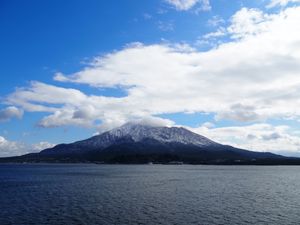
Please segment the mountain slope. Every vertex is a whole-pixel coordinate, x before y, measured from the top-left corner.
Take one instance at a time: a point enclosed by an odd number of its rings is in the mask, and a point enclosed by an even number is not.
[[[132,123],[128,123],[120,127],[82,141],[75,142],[70,144],[61,144],[52,148],[46,149],[38,153],[4,159],[1,161],[48,162],[95,162],[118,163],[146,163],[151,162],[164,163],[168,163],[172,161],[181,161],[186,163],[205,164],[255,164],[275,162],[276,163],[293,159],[269,153],[265,153],[249,151],[217,143],[203,136],[194,133],[186,129],[177,127],[156,127]]]

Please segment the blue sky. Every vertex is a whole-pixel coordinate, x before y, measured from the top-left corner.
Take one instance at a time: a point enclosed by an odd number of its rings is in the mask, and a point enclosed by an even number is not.
[[[0,66],[1,97],[0,108],[0,156],[6,156],[41,150],[54,144],[79,140],[115,127],[132,120],[168,126],[185,126],[190,129],[222,143],[259,151],[269,151],[298,156],[300,149],[299,110],[297,106],[300,102],[298,91],[300,64],[300,40],[298,20],[300,15],[299,0],[154,0],[150,1],[128,0],[117,1],[113,0],[66,1],[50,0],[41,1],[35,0],[23,1],[5,0],[0,2]]]

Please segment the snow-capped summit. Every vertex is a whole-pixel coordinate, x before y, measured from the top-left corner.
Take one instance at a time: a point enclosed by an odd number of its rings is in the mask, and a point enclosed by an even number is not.
[[[170,143],[170,142],[186,144],[200,146],[217,145],[217,143],[210,140],[200,135],[194,133],[184,128],[180,127],[161,127],[150,125],[146,125],[135,123],[130,122],[125,124],[122,126],[114,129],[108,132],[111,135],[115,137],[131,137],[136,143],[145,139],[153,139],[163,143]]]

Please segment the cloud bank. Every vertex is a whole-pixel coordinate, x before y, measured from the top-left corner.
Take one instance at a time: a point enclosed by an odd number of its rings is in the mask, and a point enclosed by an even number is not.
[[[266,123],[259,123],[245,126],[239,126],[216,128],[210,126],[208,127],[204,124],[197,128],[188,128],[195,132],[210,138],[221,143],[255,151],[269,151],[274,152],[279,154],[292,155],[296,155],[300,156],[299,152],[300,150],[300,141],[299,132],[294,131],[289,127],[284,125],[276,126]]]
[[[53,144],[46,142],[41,142],[34,144],[28,144],[20,142],[10,141],[6,139],[2,136],[0,136],[0,157],[4,157],[15,156],[21,155],[34,152],[38,152],[44,149],[49,148],[54,146]]]

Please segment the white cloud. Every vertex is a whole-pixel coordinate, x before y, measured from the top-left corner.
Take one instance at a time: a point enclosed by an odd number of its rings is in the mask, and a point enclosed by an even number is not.
[[[215,16],[214,16],[210,19],[208,20],[207,25],[214,27],[217,27],[225,23],[225,20],[221,17],[217,15]]]
[[[221,143],[230,145],[241,148],[246,149],[257,151],[271,151],[279,154],[298,155],[300,154],[300,137],[292,130],[287,126],[274,126],[270,124],[262,123],[255,124],[246,126],[224,127],[218,128],[211,128],[206,126],[202,126],[198,128],[188,128],[195,132],[208,137],[212,139]]]
[[[143,16],[143,17],[145,20],[149,20],[152,19],[152,15],[148,13],[144,13]]]
[[[300,0],[271,0],[269,4],[268,3],[267,7],[270,8],[274,7],[279,6],[283,7],[289,4],[290,3],[299,3],[300,1]]]
[[[215,117],[216,120],[220,120],[227,119],[235,121],[245,122],[249,122],[260,121],[266,119],[264,116],[265,115],[260,115],[260,114],[256,112],[256,108],[253,106],[249,106],[238,103],[239,104],[232,105],[228,111],[224,111],[217,114]]]
[[[188,10],[192,8],[199,3],[201,4],[199,10],[205,11],[209,11],[211,8],[209,0],[166,0],[164,1],[176,8],[176,10],[180,11],[184,11]]]
[[[198,51],[186,45],[177,45],[159,44],[146,46],[140,43],[126,46],[126,48],[95,58],[90,65],[74,74],[66,75],[60,73],[55,76],[56,81],[86,84],[96,88],[116,87],[121,88],[128,94],[123,97],[112,97],[89,95],[75,89],[59,87],[38,82],[32,82],[30,87],[18,89],[7,98],[7,103],[32,112],[48,112],[49,116],[42,119],[39,124],[45,127],[69,125],[90,126],[95,126],[102,130],[114,127],[131,120],[145,118],[152,118],[159,120],[159,115],[167,113],[194,112],[214,113],[217,119],[227,119],[245,122],[256,122],[271,118],[294,118],[295,121],[300,119],[300,63],[300,7],[292,7],[284,10],[277,14],[266,14],[256,9],[249,9],[243,8],[232,17],[230,25],[225,30],[233,38],[230,42],[221,44],[215,48],[205,52]],[[272,147],[271,142],[265,138],[263,143]],[[170,123],[172,121],[160,121]],[[278,137],[276,141],[283,139]]]
[[[242,38],[247,37],[250,35],[256,35],[260,33],[262,33],[269,29],[269,26],[274,22],[273,19],[278,19],[278,15],[275,16],[275,18],[273,16],[266,14],[262,11],[258,9],[253,9],[243,8],[240,10],[232,16],[231,20],[231,24],[228,28],[228,32],[231,34],[232,38]]]
[[[4,122],[8,121],[13,118],[16,118],[21,119],[23,115],[23,110],[21,110],[13,106],[9,106],[11,107],[8,107],[4,109],[0,110],[0,122]]]
[[[208,0],[203,0],[199,1],[201,4],[196,10],[195,12],[197,13],[205,11],[210,11],[212,8],[210,4],[210,1]]]
[[[207,129],[215,127],[215,124],[211,122],[206,122],[202,124],[202,127],[209,128]]]
[[[208,33],[203,36],[202,38],[205,39],[213,39],[227,35],[227,31],[222,27],[219,27],[217,31]]]
[[[130,117],[126,119],[125,119],[121,122],[117,120],[109,120],[105,123],[102,124],[98,126],[98,131],[99,129],[100,133],[106,131],[124,124],[126,122],[128,122],[140,124],[151,126],[168,126],[166,127],[174,126],[175,124],[175,122],[171,120],[157,117],[149,116],[145,116],[141,118]]]
[[[158,21],[157,25],[159,30],[167,32],[168,31],[173,31],[174,29],[174,24],[172,22],[168,21],[169,22]]]
[[[259,9],[242,8],[234,14],[229,20],[230,24],[228,27],[221,26],[226,22],[224,20],[218,17],[214,17],[208,21],[208,25],[213,26],[211,27],[216,27],[216,31],[211,32],[204,35],[199,38],[198,42],[211,44],[210,45],[215,47],[216,40],[225,36],[229,36],[231,39],[235,40],[248,38],[252,36],[258,35],[264,33],[269,30],[270,26],[273,26],[274,20],[278,19],[279,14],[267,14]]]
[[[0,157],[18,156],[21,155],[34,152],[38,152],[44,149],[49,148],[54,146],[53,144],[46,142],[41,142],[34,144],[27,144],[20,142],[10,141],[1,136],[0,137]]]
[[[166,127],[174,126],[175,124],[172,120],[160,118],[154,117],[143,117],[145,118],[141,118],[130,121],[131,123],[135,123],[140,124],[151,126],[168,126]]]
[[[34,144],[31,145],[31,149],[32,147],[33,151],[37,151],[38,152],[45,149],[50,148],[55,146],[55,145],[45,141],[41,141],[41,142]]]
[[[218,19],[213,19],[208,21],[208,24],[212,26],[216,22],[217,31],[209,33],[203,36],[204,39],[219,37],[229,35],[231,39],[241,39],[248,38],[252,36],[263,34],[272,30],[276,24],[276,22],[286,22],[282,20],[284,20],[287,15],[286,13],[293,10],[292,9],[284,11],[278,14],[268,14],[259,9],[251,8],[247,8],[243,7],[230,18],[230,24],[227,28],[223,27],[221,22],[218,26]]]

